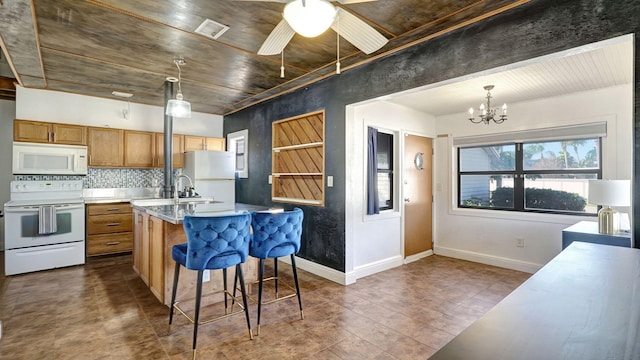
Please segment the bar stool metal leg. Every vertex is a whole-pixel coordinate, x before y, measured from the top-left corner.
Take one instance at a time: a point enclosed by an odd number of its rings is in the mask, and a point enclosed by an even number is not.
[[[260,322],[261,314],[262,296],[263,290],[264,268],[264,259],[260,258],[262,259],[259,259],[259,276],[258,283],[259,281],[258,300],[257,321],[257,334],[259,337],[260,333]]]
[[[197,281],[196,298],[194,320],[193,343],[193,359],[197,358],[196,357],[196,350],[197,336],[199,321],[200,309],[202,292],[203,274],[203,270],[198,270]]]
[[[180,264],[176,262],[174,274],[173,287],[172,292],[172,296],[170,304],[170,308],[169,327],[172,323],[172,320],[174,312],[174,307],[176,296],[178,283],[180,268]]]
[[[296,290],[297,295],[299,304],[301,319],[302,320],[304,320],[303,308],[302,305],[301,296],[298,278],[297,269],[295,262],[295,258],[294,254],[290,254],[291,260],[291,262]]]
[[[250,318],[248,310],[248,304],[243,273],[241,266],[241,264],[237,264],[236,267],[236,274],[237,274],[236,278],[239,278],[240,282],[241,289],[242,295],[243,300],[244,310],[246,317],[247,324],[250,336],[250,339],[253,340],[253,334],[250,323]],[[235,286],[234,288],[234,293],[235,291]],[[235,301],[235,296],[234,299]]]

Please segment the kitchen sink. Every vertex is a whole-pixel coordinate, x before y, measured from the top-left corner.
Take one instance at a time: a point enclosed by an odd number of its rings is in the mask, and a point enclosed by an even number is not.
[[[132,205],[141,206],[151,206],[174,205],[174,198],[154,198],[152,199],[142,199],[132,200],[131,203]],[[200,204],[209,203],[213,202],[213,198],[209,197],[186,197],[184,198],[179,198],[178,202],[182,204]]]

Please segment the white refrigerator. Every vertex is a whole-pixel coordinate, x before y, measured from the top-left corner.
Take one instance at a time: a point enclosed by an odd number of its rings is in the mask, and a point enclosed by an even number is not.
[[[212,197],[214,201],[218,201],[222,202],[215,205],[216,209],[223,210],[231,210],[235,209],[235,156],[234,152],[218,151],[197,150],[185,152],[183,173],[192,179],[194,188],[196,193],[203,197]],[[186,179],[182,178],[181,189],[188,185]]]

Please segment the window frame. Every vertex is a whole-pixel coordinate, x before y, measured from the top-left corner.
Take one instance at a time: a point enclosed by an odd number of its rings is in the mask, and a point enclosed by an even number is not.
[[[248,156],[249,158],[249,144],[248,129],[242,130],[227,134],[227,151],[234,152],[234,166],[237,178],[248,178],[249,171],[248,166],[249,168]],[[238,141],[244,141],[243,164],[243,169],[239,171],[236,165],[237,163],[237,154],[235,153],[236,145]]]
[[[387,170],[376,166],[376,171],[377,177],[376,186],[379,186],[379,174],[385,174],[390,179],[389,198],[387,206],[380,206],[380,212],[394,210],[395,206],[395,198],[394,194],[395,188],[395,169],[396,163],[395,158],[395,140],[394,133],[385,131],[378,128],[377,137],[378,135],[378,145],[376,157],[380,154],[380,136],[386,136],[389,138],[387,150],[388,150],[387,157],[389,160],[389,165]],[[378,187],[378,203],[380,199],[380,190]]]
[[[526,208],[525,195],[526,190],[525,185],[525,180],[527,175],[572,174],[596,174],[596,179],[602,179],[603,165],[602,161],[603,157],[603,136],[595,136],[587,138],[582,137],[576,138],[567,138],[548,140],[541,140],[531,139],[516,141],[495,143],[495,144],[462,145],[456,146],[457,162],[456,174],[457,182],[456,204],[458,209],[471,209],[480,210],[503,211],[527,213],[539,213],[582,216],[593,216],[598,215],[592,213],[546,209],[532,209]],[[557,142],[579,140],[586,140],[584,139],[597,140],[599,152],[598,155],[598,169],[584,169],[578,168],[574,169],[524,170],[524,154],[523,145],[538,142]],[[465,205],[461,204],[462,185],[462,177],[466,175],[482,175],[486,176],[507,175],[512,175],[514,184],[513,189],[514,196],[513,199],[514,204],[513,208]],[[495,146],[504,146],[506,145],[515,145],[515,159],[514,170],[474,171],[460,171],[461,161],[461,150],[468,148],[475,148]]]

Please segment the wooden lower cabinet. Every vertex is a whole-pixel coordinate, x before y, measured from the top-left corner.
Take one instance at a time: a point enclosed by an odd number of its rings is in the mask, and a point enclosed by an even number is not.
[[[134,209],[137,219],[134,223],[134,230],[135,238],[133,251],[134,257],[134,268],[138,267],[137,272],[153,294],[163,304],[170,306],[172,286],[174,276],[175,264],[171,254],[173,245],[187,242],[182,224],[173,224],[147,214],[140,210]],[[180,270],[180,277],[177,298],[178,302],[195,298],[197,271],[185,269],[183,266]],[[203,298],[209,303],[215,301],[222,300],[222,294],[218,293],[223,288],[222,271],[212,271],[211,280],[203,284]],[[246,285],[250,287],[250,282],[257,280],[258,263],[256,259],[249,258],[243,266]],[[235,269],[230,267],[228,274],[229,286],[232,286]]]
[[[116,204],[88,204],[86,210],[87,214],[86,219],[86,252],[87,256],[94,256],[118,253],[132,251],[134,238],[132,230],[132,215],[131,208],[129,203],[118,203]]]

